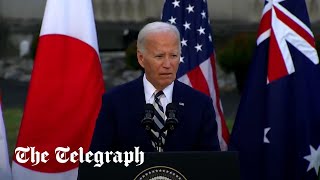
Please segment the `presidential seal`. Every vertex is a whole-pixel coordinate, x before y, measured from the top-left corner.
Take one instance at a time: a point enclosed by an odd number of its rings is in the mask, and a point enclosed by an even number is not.
[[[144,170],[136,176],[134,180],[187,180],[180,172],[170,167],[164,166],[155,166]]]

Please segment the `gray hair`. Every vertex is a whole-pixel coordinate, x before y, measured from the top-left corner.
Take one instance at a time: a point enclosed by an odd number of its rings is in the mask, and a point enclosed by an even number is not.
[[[175,33],[178,41],[179,47],[179,52],[181,52],[180,35],[180,34],[176,26],[170,24],[165,22],[161,22],[157,21],[158,22],[154,22],[146,24],[140,31],[138,35],[137,44],[137,49],[144,53],[145,49],[145,38],[148,34],[152,33],[161,32],[171,32]]]

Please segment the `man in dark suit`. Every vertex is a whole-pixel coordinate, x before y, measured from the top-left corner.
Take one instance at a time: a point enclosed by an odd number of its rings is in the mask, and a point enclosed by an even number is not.
[[[147,152],[158,151],[219,151],[220,149],[217,134],[217,127],[213,105],[211,98],[192,88],[176,80],[176,74],[180,61],[180,36],[178,31],[175,26],[162,22],[154,22],[143,27],[139,33],[137,43],[137,56],[139,63],[144,69],[144,74],[137,79],[109,90],[103,95],[102,106],[96,124],[90,148],[90,152],[103,151],[132,151],[135,147],[139,147],[141,151]],[[165,116],[166,108],[168,103],[174,103],[176,108],[178,123],[177,127],[171,132],[166,131],[158,133],[163,128],[167,117]],[[155,129],[149,134],[140,123],[145,114],[145,104],[154,104],[155,116],[154,115]],[[160,147],[156,140],[160,138],[164,146]]]

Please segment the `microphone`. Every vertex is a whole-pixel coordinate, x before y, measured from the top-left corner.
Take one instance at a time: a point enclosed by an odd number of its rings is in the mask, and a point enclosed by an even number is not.
[[[176,107],[173,103],[169,103],[166,107],[166,114],[167,118],[165,122],[165,129],[170,130],[168,131],[173,131],[176,127],[178,124],[178,120],[176,115],[177,113]]]
[[[154,106],[152,104],[148,103],[149,104],[145,104],[144,110],[145,108],[145,113],[144,117],[141,122],[142,126],[146,129],[144,130],[151,131],[149,130],[154,129],[154,122],[153,118],[154,114]]]

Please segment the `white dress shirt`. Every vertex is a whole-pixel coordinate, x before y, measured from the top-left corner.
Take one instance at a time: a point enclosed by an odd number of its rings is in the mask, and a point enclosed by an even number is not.
[[[156,93],[159,92],[147,79],[145,74],[144,73],[143,80],[144,91],[146,103],[150,103],[153,104],[154,102],[154,98]],[[168,104],[172,102],[172,97],[174,82],[171,83],[171,84],[166,87],[162,90],[164,94],[164,96],[161,96],[160,100],[164,110],[165,113],[166,109],[167,104]]]

